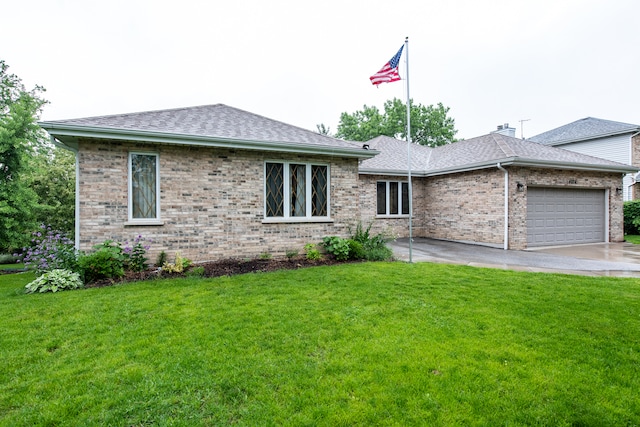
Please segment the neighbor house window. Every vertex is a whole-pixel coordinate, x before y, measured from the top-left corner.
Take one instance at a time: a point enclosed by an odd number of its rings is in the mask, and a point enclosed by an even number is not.
[[[159,198],[159,158],[157,154],[149,153],[132,153],[129,153],[129,221],[141,222],[160,219]]]
[[[405,215],[409,215],[409,188],[407,182],[395,181],[377,181],[377,214],[386,216]]]
[[[265,167],[265,218],[309,219],[329,217],[329,181],[328,166],[304,163],[290,162],[266,162]]]

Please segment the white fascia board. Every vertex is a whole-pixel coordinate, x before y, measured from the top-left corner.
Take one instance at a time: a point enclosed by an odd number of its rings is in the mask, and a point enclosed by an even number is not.
[[[364,159],[371,158],[381,152],[369,149],[320,146],[311,144],[261,141],[210,137],[147,131],[114,129],[67,125],[49,122],[40,122],[39,125],[55,138],[69,145],[64,139],[88,138],[169,144],[239,149],[306,154],[313,154]]]

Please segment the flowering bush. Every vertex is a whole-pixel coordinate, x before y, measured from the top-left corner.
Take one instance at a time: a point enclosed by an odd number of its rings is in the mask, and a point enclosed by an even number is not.
[[[125,259],[126,268],[131,271],[140,272],[146,270],[148,258],[146,258],[146,251],[151,247],[142,243],[146,240],[139,234],[132,243],[126,242],[123,251]]]
[[[30,247],[24,249],[23,261],[26,267],[35,271],[36,275],[40,276],[46,272],[55,269],[64,269],[73,271],[77,271],[78,267],[74,242],[62,233],[44,224],[40,226],[40,230],[33,233],[32,244]]]
[[[42,293],[47,292],[55,292],[63,290],[69,290],[82,288],[83,284],[78,273],[64,269],[54,269],[44,273],[33,281],[26,285],[25,290],[26,293],[33,293],[38,292]]]

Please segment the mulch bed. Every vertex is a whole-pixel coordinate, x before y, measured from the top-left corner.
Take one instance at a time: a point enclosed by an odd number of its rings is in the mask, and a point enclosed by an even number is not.
[[[203,263],[199,263],[193,267],[204,267],[204,273],[203,277],[209,278],[225,276],[230,276],[255,272],[268,272],[282,270],[291,270],[316,266],[341,264],[345,261],[338,261],[333,258],[327,257],[317,260],[309,260],[304,257],[294,257],[296,258],[270,259],[253,259],[249,260],[227,259]],[[167,278],[184,277],[186,274],[174,273],[168,273],[157,270],[149,270],[141,272],[127,272],[124,277],[117,279],[110,279],[100,280],[87,284],[86,288],[104,287],[127,282],[146,280],[158,278]]]

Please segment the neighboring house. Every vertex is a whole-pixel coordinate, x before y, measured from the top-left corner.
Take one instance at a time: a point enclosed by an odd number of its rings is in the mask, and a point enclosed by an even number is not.
[[[76,239],[79,249],[88,250],[107,239],[123,242],[140,236],[153,241],[151,257],[164,250],[170,257],[177,252],[195,261],[234,257],[256,257],[263,253],[280,255],[331,235],[348,236],[358,223],[401,237],[408,236],[409,199],[407,143],[383,136],[364,144],[339,140],[217,103],[216,105],[39,123],[58,145],[76,151],[77,179]],[[621,174],[637,172],[638,168],[522,140],[499,134],[492,134],[441,147],[411,146],[414,236],[466,241],[514,249],[554,244],[619,241],[623,240]]]
[[[587,117],[535,136],[529,139],[531,141],[598,157],[622,163],[640,167],[640,125],[631,124],[595,118]],[[640,179],[636,174],[628,174],[624,177],[623,186],[623,196],[625,201],[640,198],[640,189],[635,190],[636,179]]]

